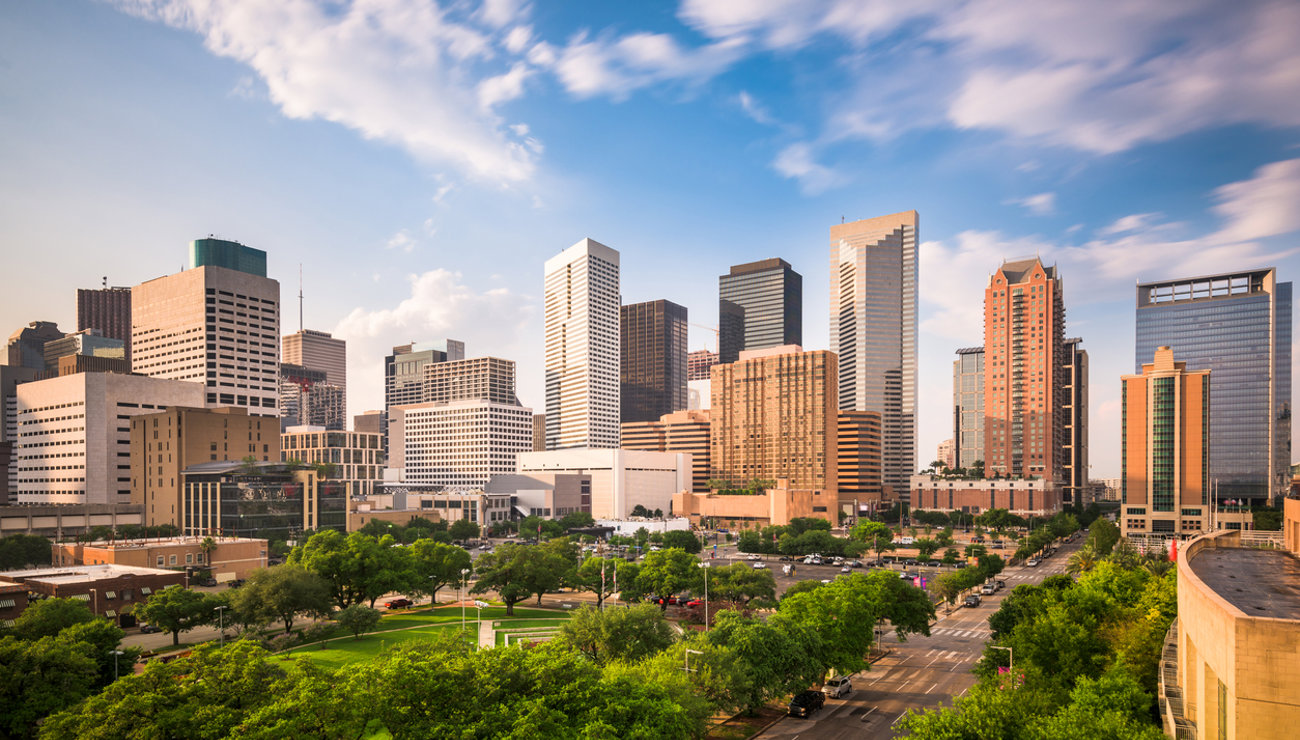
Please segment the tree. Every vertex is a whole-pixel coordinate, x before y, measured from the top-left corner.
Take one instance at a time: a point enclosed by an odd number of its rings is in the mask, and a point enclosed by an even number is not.
[[[1090,543],[1086,543],[1077,550],[1071,554],[1067,562],[1066,572],[1076,575],[1090,571],[1095,567],[1098,561],[1095,550]]]
[[[851,538],[865,543],[880,556],[886,551],[894,549],[893,540],[893,532],[888,526],[880,522],[870,521],[860,521],[851,532]]]
[[[566,515],[560,519],[558,523],[561,529],[566,532],[571,529],[589,528],[595,525],[595,519],[587,512],[578,511]]]
[[[966,579],[960,572],[953,572],[940,574],[931,581],[931,590],[945,602],[950,609],[952,604],[961,593],[967,588]]]
[[[950,547],[945,551],[941,562],[945,565],[953,565],[957,563],[960,557],[959,552],[954,548]]]
[[[477,594],[495,590],[506,606],[506,616],[513,616],[514,605],[534,594],[539,595],[558,586],[562,576],[554,570],[554,559],[543,550],[541,546],[515,543],[504,543],[491,552],[479,557],[475,568],[478,579],[470,593]]]
[[[478,524],[468,519],[461,518],[455,521],[450,524],[448,531],[453,540],[460,541],[470,540],[478,537],[480,533],[480,528]]]
[[[361,601],[364,597],[358,585],[357,564],[348,549],[348,539],[340,532],[331,529],[313,534],[303,543],[294,548],[288,559],[289,564],[298,564],[324,578],[329,585],[333,602],[340,609]],[[359,531],[352,535],[361,535]]]
[[[695,554],[700,552],[702,548],[701,542],[692,532],[684,530],[672,530],[664,533],[663,538],[663,546],[667,548],[676,548],[681,549],[688,553]]]
[[[44,537],[17,533],[0,539],[0,570],[16,569],[49,565],[52,561],[52,546],[50,540]]]
[[[1110,520],[1103,518],[1098,518],[1091,526],[1089,530],[1088,543],[1092,545],[1097,557],[1102,558],[1108,556],[1120,537],[1119,528]]]
[[[939,543],[933,539],[929,538],[920,538],[915,541],[914,545],[917,550],[921,560],[929,560],[931,557],[940,547]]]
[[[34,641],[42,638],[55,636],[68,627],[98,619],[86,602],[71,598],[50,598],[31,602],[15,621],[12,633],[24,640]]]
[[[437,542],[428,538],[422,538],[417,540],[408,548],[410,580],[406,587],[407,592],[414,595],[428,594],[432,601],[436,602],[438,591],[445,587],[454,587],[464,583],[463,571],[471,570],[473,566],[472,558],[464,548],[447,543]]]
[[[649,518],[650,512],[641,504],[635,505],[630,513],[630,517],[637,518]]]
[[[776,585],[772,572],[767,569],[755,569],[744,563],[735,563],[729,566],[721,568],[709,568],[709,594],[712,599],[732,604],[743,609],[756,600],[770,602],[775,601]]]
[[[635,580],[634,565],[620,558],[610,558],[592,557],[585,560],[578,568],[573,584],[576,589],[595,594],[598,608],[602,605],[605,599],[615,593],[617,584],[622,581],[626,585]]]
[[[291,632],[297,614],[305,613],[315,616],[328,616],[331,604],[329,586],[321,577],[296,564],[288,564],[252,571],[244,586],[236,591],[232,597],[232,607],[244,624],[264,624],[277,619],[284,625],[285,633]]]
[[[701,577],[697,566],[698,560],[693,556],[680,549],[667,549],[648,553],[642,561],[637,584],[647,593],[660,596],[673,595],[693,588]]]
[[[16,738],[35,736],[38,722],[49,714],[74,705],[91,694],[99,674],[97,661],[76,645],[47,636],[31,642],[8,636],[0,639],[0,708],[0,736]]]
[[[137,618],[171,633],[173,638],[173,645],[179,645],[179,634],[212,622],[215,618],[214,607],[218,604],[215,599],[177,585],[174,585],[153,593],[147,601],[135,606],[134,613]]]
[[[735,611],[723,611],[718,614],[706,640],[713,645],[728,648],[744,666],[745,682],[736,689],[738,703],[751,712],[771,700],[803,689],[824,677],[826,666],[815,659],[814,648],[819,638],[799,624],[783,624],[746,617]]]
[[[381,615],[378,610],[359,604],[355,604],[338,612],[334,617],[335,621],[342,627],[354,634],[354,639],[359,639],[360,634],[371,630],[380,623]]]
[[[204,556],[204,563],[210,567],[212,564],[212,556],[218,547],[218,543],[211,537],[209,536],[202,539],[199,546]]]
[[[659,608],[643,603],[624,609],[600,610],[584,604],[560,629],[560,639],[595,660],[605,662],[616,660],[634,661],[651,656],[667,648],[674,640],[674,633]]]

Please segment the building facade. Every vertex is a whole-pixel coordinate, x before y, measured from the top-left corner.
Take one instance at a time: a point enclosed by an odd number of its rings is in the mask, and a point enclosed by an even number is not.
[[[8,339],[6,365],[13,367],[25,367],[40,371],[45,369],[44,347],[46,342],[61,339],[64,335],[55,322],[36,321],[14,332]]]
[[[343,430],[346,426],[346,393],[344,387],[328,382],[325,371],[288,363],[281,363],[280,384],[280,410],[282,431],[292,426],[309,425],[321,426],[334,430]]]
[[[392,354],[385,358],[385,411],[396,405],[425,403],[425,368],[431,364],[464,360],[464,342],[449,339],[438,345],[407,344],[394,347]]]
[[[788,479],[791,488],[837,492],[838,412],[836,405],[836,356],[829,351],[804,351],[798,347],[779,347],[742,353],[736,362],[713,367],[711,421],[711,477],[726,481],[729,487],[740,487],[752,480]]]
[[[976,515],[993,508],[1007,509],[1010,513],[1023,517],[1051,517],[1062,510],[1062,492],[1059,482],[1047,479],[982,479],[949,478],[926,475],[913,475],[910,482],[910,503],[914,510],[967,513]]]
[[[1037,258],[1005,262],[990,278],[985,293],[985,472],[1016,478],[1042,477],[1062,482],[1065,415],[1062,409],[1065,380],[1064,307],[1061,280],[1055,267],[1044,267]]]
[[[1122,484],[1121,528],[1122,534],[1187,534],[1211,529],[1210,451],[1212,371],[1206,370],[1187,371],[1187,363],[1174,361],[1176,350],[1162,346],[1155,351],[1153,361],[1143,365],[1142,374],[1122,376]]]
[[[274,420],[259,416],[249,416],[245,408],[234,407],[207,409],[179,405],[133,417],[130,424],[130,501],[143,506],[147,525],[180,524],[181,500],[183,489],[182,471],[198,463],[240,461],[250,458],[259,462],[277,462],[280,458],[279,424]]]
[[[37,595],[41,598],[69,598],[83,601],[94,614],[106,618],[123,627],[135,626],[136,621],[131,612],[137,604],[147,601],[153,593],[174,585],[185,585],[186,573],[176,570],[116,565],[89,565],[49,567],[27,570],[7,571],[0,575],[0,590],[19,584],[27,593]]]
[[[111,373],[83,373],[20,384],[15,389],[15,458],[10,467],[10,489],[19,504],[131,504],[131,454],[129,420],[134,416],[158,411],[173,406],[203,406],[204,388],[194,383]]]
[[[686,308],[665,299],[621,306],[621,423],[657,421],[663,415],[687,409],[687,355],[688,313]]]
[[[969,468],[984,460],[984,347],[960,348],[953,366],[953,427],[956,467]]]
[[[585,239],[546,261],[544,289],[547,449],[582,448],[617,448],[619,444],[620,418],[620,331],[619,252],[590,239]]]
[[[718,363],[719,355],[706,349],[689,352],[687,356],[687,381],[709,380],[711,376],[711,368]]]
[[[327,480],[346,482],[351,496],[368,496],[375,492],[376,484],[382,481],[385,461],[381,435],[377,433],[351,432],[331,430],[321,426],[291,427],[280,435],[280,452],[282,461],[296,461],[309,466],[324,465],[331,469]]]
[[[132,567],[181,569],[200,568],[209,570],[217,581],[222,582],[245,578],[254,570],[268,566],[268,542],[263,539],[250,539],[230,537],[212,537],[210,552],[205,551],[204,537],[177,537],[171,538],[82,543],[76,542],[56,544],[53,552],[54,564],[62,566],[107,564]]]
[[[280,283],[265,277],[263,252],[261,274],[205,264],[140,284],[132,289],[132,371],[152,377],[186,381],[204,385],[206,405],[242,406],[252,415],[278,416]],[[253,252],[261,251],[234,245]]]
[[[466,491],[481,490],[492,476],[515,473],[518,455],[532,449],[532,410],[518,405],[498,403],[487,399],[466,399],[441,403],[428,403],[397,406],[390,408],[388,468],[404,469],[403,481],[444,491]]]
[[[833,526],[839,524],[835,511],[838,503],[833,495],[823,490],[792,488],[788,480],[775,480],[770,488],[748,495],[738,495],[709,492],[681,492],[673,496],[673,510],[677,515],[689,518],[693,525],[733,528],[753,528],[788,525],[793,518],[819,518],[829,520]]]
[[[1064,342],[1063,384],[1060,397],[1063,416],[1062,467],[1062,486],[1064,501],[1067,505],[1087,504],[1086,498],[1089,490],[1088,419],[1088,352],[1081,347],[1082,338],[1068,338]]]
[[[193,269],[206,266],[212,266],[245,273],[265,278],[267,275],[265,251],[249,247],[238,242],[209,237],[192,241],[189,246],[189,268]]]
[[[516,366],[513,361],[492,357],[483,357],[426,364],[424,368],[424,387],[419,403],[441,403],[464,400],[481,399],[507,405],[519,405],[516,389]]]
[[[104,337],[97,329],[88,329],[65,335],[62,339],[46,341],[44,348],[45,371],[58,371],[60,358],[73,356],[81,356],[114,359],[125,362],[126,356],[125,342],[123,340]]]
[[[542,451],[546,449],[546,414],[533,414],[533,442],[532,451]]]
[[[1292,293],[1290,282],[1279,282],[1274,268],[1137,284],[1135,373],[1154,355],[1157,347],[1172,346],[1177,361],[1185,362],[1189,370],[1211,370],[1211,395],[1215,401],[1214,423],[1210,431],[1210,478],[1218,487],[1220,499],[1242,499],[1258,503],[1285,493],[1289,487],[1291,420]]]
[[[347,416],[346,409],[346,391],[347,387],[346,358],[346,340],[335,338],[328,332],[304,329],[296,333],[282,336],[282,363],[296,365],[315,370],[324,371],[326,382],[341,389],[343,397],[342,423],[332,428],[341,429],[345,428]]]
[[[830,226],[830,348],[838,354],[838,403],[841,410],[872,411],[881,414],[883,437],[883,478],[885,487],[900,496],[906,495],[909,476],[917,470],[916,431],[917,383],[917,300],[919,215],[914,211]]]
[[[179,514],[181,534],[193,536],[215,535],[282,540],[296,539],[305,530],[319,531],[325,529],[346,530],[346,517],[349,492],[345,482],[320,479],[313,469],[292,469],[283,463],[206,462],[191,466],[181,473],[184,483]]]
[[[750,351],[779,346],[802,344],[802,276],[793,270],[790,264],[778,257],[756,262],[733,266],[727,275],[719,276],[719,363],[735,362],[741,351]]]
[[[0,505],[11,503],[10,472],[17,435],[17,411],[16,388],[19,384],[35,380],[39,371],[34,368],[18,366],[0,365]]]
[[[837,485],[840,501],[846,503],[853,501],[853,506],[850,510],[856,518],[877,509],[885,499],[882,473],[882,430],[881,415],[875,412],[861,411],[839,411],[837,425]]]
[[[692,477],[691,490],[698,492],[708,491],[708,481],[711,475],[710,436],[711,418],[709,410],[681,411],[664,415],[658,421],[625,423],[622,428],[623,449],[665,452],[678,452],[690,454],[692,461]]]
[[[521,453],[518,457],[518,473],[522,475],[549,474],[585,475],[590,477],[590,514],[597,519],[626,519],[638,504],[651,511],[659,509],[670,513],[674,494],[689,489],[691,485],[691,462],[689,454],[601,448],[586,448]]]
[[[131,320],[131,289],[127,287],[114,287],[101,289],[77,289],[77,331],[93,329],[98,331],[105,337],[124,341],[125,359],[130,360]]]

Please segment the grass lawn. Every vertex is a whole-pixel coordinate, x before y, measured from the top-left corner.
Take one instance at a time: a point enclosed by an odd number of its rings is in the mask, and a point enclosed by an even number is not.
[[[568,621],[569,615],[567,615],[545,619],[520,619],[505,621],[498,620],[499,625],[495,637],[497,645],[506,645],[508,633],[533,631],[540,632],[557,630],[563,622]]]

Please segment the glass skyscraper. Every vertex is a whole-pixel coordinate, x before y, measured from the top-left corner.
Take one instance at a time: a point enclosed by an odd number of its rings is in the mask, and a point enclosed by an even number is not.
[[[663,299],[621,306],[621,423],[658,421],[661,416],[687,409],[687,351],[688,311],[682,306]]]
[[[984,347],[960,348],[953,366],[954,442],[957,467],[967,468],[984,460]]]
[[[719,364],[736,362],[740,351],[749,351],[778,346],[802,344],[802,276],[782,259],[774,258],[731,267],[729,274],[719,277]]]
[[[1291,282],[1278,282],[1274,268],[1139,284],[1137,288],[1135,366],[1137,373],[1161,345],[1171,347],[1175,361],[1185,362],[1188,371],[1210,369],[1209,470],[1211,485],[1217,484],[1218,500],[1249,499],[1257,502],[1285,493],[1289,486],[1291,418]]]

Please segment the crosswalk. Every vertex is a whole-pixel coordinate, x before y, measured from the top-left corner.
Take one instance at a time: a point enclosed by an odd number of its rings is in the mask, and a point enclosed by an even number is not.
[[[982,628],[968,629],[946,628],[931,629],[931,636],[948,636],[964,638],[988,638],[991,634],[991,630],[986,627]]]

